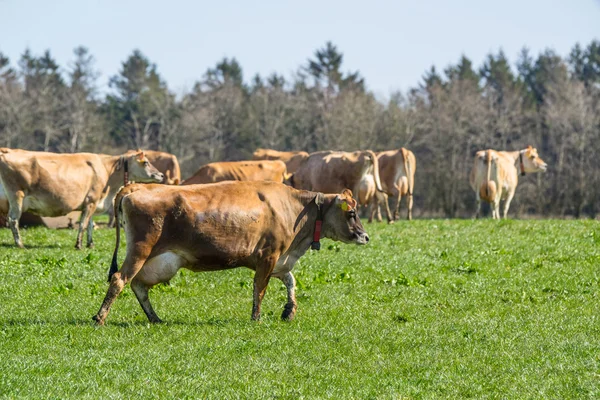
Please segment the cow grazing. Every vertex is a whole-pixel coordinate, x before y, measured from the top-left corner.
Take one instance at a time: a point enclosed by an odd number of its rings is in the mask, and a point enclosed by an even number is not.
[[[291,174],[295,173],[306,160],[309,156],[308,152],[300,151],[291,151],[285,152],[269,149],[258,148],[253,154],[253,160],[281,160],[286,164],[287,172]]]
[[[91,217],[96,212],[103,212],[112,205],[112,201],[118,190],[123,184],[125,175],[127,170],[129,179],[141,182],[161,182],[164,176],[150,164],[143,152],[121,156],[112,156],[87,153],[61,154],[0,148],[0,183],[4,188],[5,202],[0,197],[0,204],[7,208],[9,225],[12,230],[16,246],[23,247],[18,227],[18,222],[22,212],[27,211],[42,216],[52,217],[65,215],[72,211],[82,211],[76,244],[76,248],[81,248],[83,229],[87,227],[87,247],[93,246],[93,223]]]
[[[344,152],[324,151],[312,153],[296,173],[292,175],[290,182],[294,188],[330,193],[337,193],[346,188],[351,188],[355,193],[359,193],[361,186],[369,185],[369,180],[372,179],[376,189],[382,191],[379,175],[379,168],[377,158],[373,152],[368,151]]]
[[[214,183],[224,181],[272,181],[282,183],[288,176],[286,172],[286,166],[284,162],[277,160],[263,160],[260,161],[215,162],[203,166],[191,177],[185,180],[182,185]]]
[[[474,217],[478,218],[480,213],[481,199],[491,204],[493,219],[500,219],[500,201],[504,200],[503,216],[506,217],[517,187],[519,174],[524,175],[528,173],[543,172],[547,171],[547,165],[538,155],[537,149],[530,146],[522,150],[509,152],[490,150],[483,150],[476,153],[473,167],[470,174],[470,184],[476,195],[476,213]]]
[[[355,212],[356,202],[348,189],[339,195],[300,191],[279,183],[271,182],[223,182],[214,184],[173,187],[162,185],[131,185],[122,189],[116,197],[114,206],[117,219],[122,219],[127,240],[127,253],[121,269],[117,272],[117,256],[120,240],[120,233],[117,220],[116,244],[109,276],[110,287],[98,313],[93,319],[103,325],[112,304],[127,283],[131,283],[131,287],[150,322],[161,322],[149,302],[148,289],[159,283],[169,281],[181,267],[196,271],[212,271],[244,266],[255,270],[253,298],[252,319],[259,320],[262,300],[271,276],[282,280],[287,289],[288,300],[282,315],[283,320],[292,320],[296,312],[295,281],[291,271],[297,260],[322,236],[347,243],[366,244],[369,238]]]
[[[372,207],[368,222],[371,222],[376,209],[378,216],[378,221],[381,221],[380,205],[383,203],[387,213],[389,222],[399,219],[399,210],[402,197],[406,197],[407,209],[407,219],[412,220],[414,177],[416,169],[416,160],[413,152],[404,148],[381,152],[377,153],[381,183],[384,192],[372,197]],[[393,219],[390,216],[390,210],[388,202],[388,196],[392,197],[396,199],[395,203]]]

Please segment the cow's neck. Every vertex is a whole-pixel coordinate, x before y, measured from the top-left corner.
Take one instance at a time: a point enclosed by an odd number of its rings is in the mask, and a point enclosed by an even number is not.
[[[120,187],[124,185],[124,170],[123,161],[121,156],[116,156],[102,155],[102,160],[108,176],[107,184],[104,190],[104,194],[108,195],[108,199],[112,199],[116,194]]]
[[[520,175],[525,175],[525,171],[523,161],[523,156],[524,150],[520,150],[518,151],[506,152],[514,161],[515,168],[516,168]]]
[[[314,237],[315,227],[319,212],[315,199],[319,193],[314,192],[303,191],[297,194],[298,206],[294,213],[296,216],[294,223],[294,229],[295,235],[292,247],[298,247],[305,251],[310,247]],[[320,206],[322,211],[322,215],[324,215],[334,200],[336,195],[323,195],[323,202]],[[324,217],[322,224],[322,232],[325,231],[326,220]],[[324,236],[321,233],[321,240]]]

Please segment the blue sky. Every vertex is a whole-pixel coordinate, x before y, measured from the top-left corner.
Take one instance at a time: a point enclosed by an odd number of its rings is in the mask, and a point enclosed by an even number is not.
[[[549,46],[565,57],[576,42],[586,45],[593,39],[600,39],[600,0],[545,1],[541,0],[467,1],[354,1],[217,1],[60,0],[48,1],[0,0],[0,51],[9,56],[13,66],[27,46],[37,55],[49,48],[61,66],[66,67],[73,58],[72,49],[79,45],[87,46],[96,59],[96,67],[102,73],[99,82],[102,90],[106,91],[108,78],[118,72],[121,63],[137,47],[155,64],[171,89],[178,93],[188,89],[222,57],[236,57],[243,67],[246,81],[258,72],[263,76],[276,72],[288,77],[329,39],[344,53],[344,70],[358,70],[365,77],[368,88],[380,96],[386,97],[394,90],[405,90],[418,84],[424,72],[433,64],[441,70],[464,54],[479,66],[487,54],[502,48],[513,64],[522,46],[527,46],[535,55]]]

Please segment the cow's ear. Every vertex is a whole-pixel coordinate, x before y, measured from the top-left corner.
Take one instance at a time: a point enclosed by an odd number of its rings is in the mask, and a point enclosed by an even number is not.
[[[143,161],[145,158],[145,153],[142,151],[140,151],[137,155],[137,160],[139,161]]]
[[[341,194],[345,197],[348,198],[352,198],[353,196],[352,192],[351,190],[346,188],[346,189],[343,190]]]

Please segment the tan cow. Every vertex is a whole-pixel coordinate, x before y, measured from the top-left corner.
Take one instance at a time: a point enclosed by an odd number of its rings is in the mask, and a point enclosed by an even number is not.
[[[162,181],[163,175],[150,164],[143,152],[119,156],[112,156],[87,153],[61,154],[0,148],[0,183],[4,188],[5,202],[0,197],[0,207],[7,207],[8,220],[17,246],[23,247],[18,226],[18,222],[22,212],[27,211],[37,215],[50,217],[65,215],[72,211],[82,211],[76,244],[76,248],[81,248],[83,229],[87,227],[87,247],[93,246],[93,223],[91,217],[95,212],[103,212],[112,205],[112,201],[118,190],[124,184],[124,171],[128,170],[129,179],[141,182],[153,182]]]
[[[219,162],[211,163],[203,166],[191,177],[185,180],[182,185],[214,183],[224,181],[272,181],[281,183],[287,178],[286,167],[284,162],[278,160],[268,161],[264,160],[262,161],[251,161]]]
[[[285,152],[269,149],[258,148],[253,154],[253,160],[281,160],[286,164],[287,172],[291,174],[295,173],[306,160],[309,156],[308,152],[300,151],[291,151]]]
[[[176,156],[170,153],[160,151],[136,149],[128,151],[128,154],[133,153],[138,153],[142,151],[144,152],[149,162],[159,171],[164,174],[164,179],[162,183],[172,185],[179,185],[181,181],[180,167]]]
[[[164,178],[162,183],[172,185],[179,185],[181,181],[180,167],[176,156],[169,153],[158,151],[136,149],[138,150],[129,150],[126,154],[135,154],[143,151],[149,161],[159,172],[163,173]],[[114,220],[113,207],[108,207],[107,213],[109,218],[107,225],[109,227],[114,227]]]
[[[118,220],[122,219],[127,240],[127,254],[121,268],[117,273],[117,257],[120,241],[120,231],[117,227],[115,249],[109,274],[110,286],[99,311],[93,319],[103,325],[112,304],[127,283],[131,283],[131,287],[150,322],[160,322],[148,299],[148,289],[159,283],[169,281],[181,267],[195,271],[212,271],[244,266],[255,270],[253,298],[252,319],[260,319],[261,303],[271,276],[282,280],[287,290],[287,301],[282,316],[283,320],[292,320],[296,312],[295,281],[291,271],[297,261],[321,236],[347,243],[365,244],[370,240],[355,212],[356,202],[348,189],[341,194],[326,194],[297,190],[283,184],[272,182],[222,182],[214,184],[173,187],[164,185],[131,185],[122,189],[115,199],[115,212]]]
[[[377,220],[381,222],[380,204],[384,205],[388,218],[388,222],[392,222],[399,219],[399,211],[401,200],[403,196],[407,198],[407,219],[411,221],[412,217],[414,178],[416,168],[416,160],[413,152],[404,148],[396,150],[391,150],[377,153],[381,183],[383,189],[383,193],[373,193],[369,222],[372,222],[375,211],[377,212]],[[392,220],[388,201],[388,196],[396,198],[393,219]]]
[[[470,174],[470,184],[476,195],[476,213],[474,217],[478,218],[480,213],[481,199],[491,204],[493,219],[500,219],[500,201],[504,200],[503,216],[506,217],[517,187],[519,174],[524,175],[528,173],[543,172],[547,171],[547,165],[538,155],[537,149],[529,145],[527,149],[509,152],[490,150],[483,150],[476,153],[473,167]]]
[[[338,193],[345,188],[351,188],[355,193],[359,193],[361,186],[368,185],[369,179],[373,179],[373,183],[378,191],[382,190],[379,175],[379,168],[377,158],[371,150],[351,152],[325,151],[312,153],[296,173],[292,175],[289,181],[294,188],[317,191],[328,193]]]

